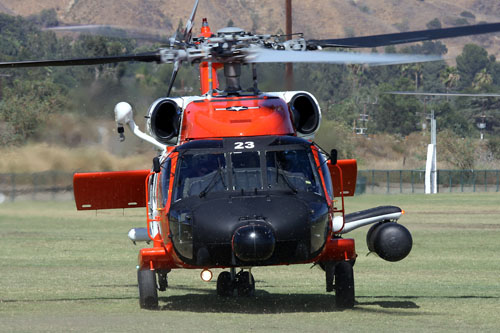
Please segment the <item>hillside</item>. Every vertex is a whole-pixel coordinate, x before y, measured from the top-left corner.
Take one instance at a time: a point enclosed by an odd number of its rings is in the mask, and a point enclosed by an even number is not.
[[[453,26],[460,22],[472,24],[483,21],[492,22],[500,21],[500,2],[496,0],[413,0],[409,1],[395,0],[303,0],[293,2],[294,31],[303,32],[306,38],[330,38],[351,35],[363,35],[394,32],[412,29],[426,29],[426,23],[435,18],[439,19],[444,27]],[[67,24],[104,24],[160,30],[170,36],[181,21],[185,22],[194,1],[171,0],[167,1],[153,0],[32,0],[0,0],[0,11],[25,16],[37,13],[44,9],[54,8],[57,12],[59,20]],[[199,24],[200,17],[207,17],[214,31],[223,27],[231,20],[239,27],[261,33],[273,33],[284,29],[284,1],[268,0],[201,0],[195,24]],[[500,33],[486,37],[462,38],[446,41],[452,57],[459,53],[465,43],[474,42],[488,49],[489,53],[500,55]]]

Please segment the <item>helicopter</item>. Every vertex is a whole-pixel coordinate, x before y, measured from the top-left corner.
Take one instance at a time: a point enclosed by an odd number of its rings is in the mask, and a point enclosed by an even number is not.
[[[77,210],[91,210],[146,207],[146,227],[130,229],[128,236],[132,242],[153,243],[139,251],[137,270],[140,308],[159,308],[158,292],[167,290],[169,273],[177,269],[199,270],[203,281],[212,280],[211,268],[223,269],[217,278],[216,294],[222,297],[255,295],[255,280],[251,271],[252,267],[277,265],[316,264],[325,271],[326,292],[335,292],[335,305],[341,308],[352,308],[355,304],[355,296],[353,267],[357,258],[354,239],[344,236],[359,227],[371,225],[366,237],[369,250],[386,261],[401,261],[411,252],[413,242],[410,231],[398,222],[405,210],[395,206],[382,206],[345,214],[344,197],[355,195],[357,165],[355,159],[338,159],[336,150],[325,151],[313,141],[321,122],[321,108],[315,97],[307,91],[262,92],[258,88],[256,64],[310,62],[317,63],[386,65],[441,60],[434,56],[321,51],[325,48],[367,48],[500,31],[500,23],[338,39],[306,40],[301,36],[283,41],[279,35],[256,35],[235,27],[226,27],[213,34],[207,20],[203,19],[199,36],[193,37],[194,18],[200,1],[196,0],[182,37],[171,37],[167,46],[151,52],[106,57],[8,62],[0,62],[0,68],[91,65],[136,61],[174,64],[166,96],[153,101],[147,112],[147,133],[141,131],[134,121],[133,107],[127,102],[118,102],[114,110],[119,138],[123,141],[126,125],[133,134],[157,148],[159,154],[153,158],[151,169],[109,172],[75,173],[73,183]],[[201,93],[197,96],[170,97],[174,82],[183,62],[199,65]],[[252,68],[253,85],[247,89],[242,88],[240,79],[243,66]],[[225,78],[225,87],[219,81],[219,73]]]

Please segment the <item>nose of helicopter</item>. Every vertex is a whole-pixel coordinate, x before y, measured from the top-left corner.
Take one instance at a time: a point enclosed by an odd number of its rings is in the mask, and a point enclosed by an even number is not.
[[[242,261],[261,261],[269,259],[272,255],[274,251],[276,241],[275,240],[274,234],[270,227],[263,225],[247,225],[239,228],[234,232],[232,239],[232,246],[235,256]]]

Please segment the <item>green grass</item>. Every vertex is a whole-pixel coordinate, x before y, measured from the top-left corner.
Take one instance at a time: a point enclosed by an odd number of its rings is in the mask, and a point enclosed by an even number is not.
[[[257,286],[256,297],[221,299],[215,295],[215,279],[208,283],[201,282],[198,270],[176,270],[169,275],[170,289],[160,294],[160,311],[148,311],[139,309],[135,270],[139,246],[132,245],[126,235],[130,227],[145,225],[144,209],[91,212],[76,212],[73,203],[29,202],[0,204],[0,331],[143,331],[154,329],[173,331],[380,331],[499,331],[500,287],[500,194],[475,194],[403,195],[367,195],[346,199],[346,207],[351,211],[387,204],[399,205],[408,212],[401,220],[412,232],[414,241],[413,250],[405,260],[397,263],[386,262],[369,254],[365,243],[366,227],[353,232],[359,256],[354,268],[357,304],[353,310],[336,309],[333,295],[325,292],[324,273],[307,265],[253,268]]]

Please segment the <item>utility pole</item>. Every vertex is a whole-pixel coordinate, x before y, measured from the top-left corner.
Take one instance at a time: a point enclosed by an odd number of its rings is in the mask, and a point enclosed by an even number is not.
[[[354,127],[355,134],[366,135],[367,125],[369,120],[369,116],[367,110],[367,104],[374,105],[378,104],[378,98],[377,98],[372,102],[370,101],[370,97],[368,96],[366,100],[360,101],[358,99],[357,103],[362,104],[363,104],[363,113],[359,114],[358,126],[356,126],[356,122],[355,120]]]
[[[292,39],[292,0],[285,0],[286,14],[286,30],[285,32],[286,36],[286,40],[288,40]],[[293,82],[294,78],[293,73],[293,64],[291,63],[286,63],[285,66],[285,84],[286,90],[293,90]]]
[[[436,121],[434,111],[435,110],[431,109],[430,122],[431,120],[431,142],[428,146],[425,176],[425,194],[433,194],[437,193],[437,168],[436,145]]]

